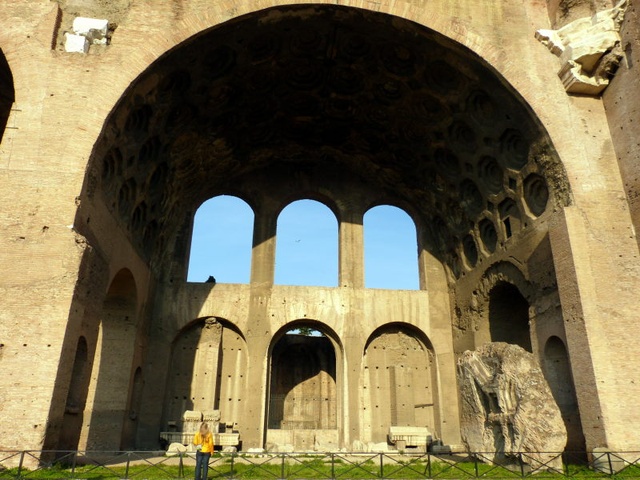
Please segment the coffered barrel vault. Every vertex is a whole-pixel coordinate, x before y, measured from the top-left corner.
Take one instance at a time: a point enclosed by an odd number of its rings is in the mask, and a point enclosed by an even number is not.
[[[93,155],[90,180],[105,203],[132,238],[142,256],[157,262],[185,226],[175,224],[185,209],[191,211],[219,190],[275,169],[312,171],[314,177],[333,175],[356,178],[413,206],[428,226],[428,249],[447,264],[455,275],[476,266],[479,257],[489,257],[502,242],[534,222],[547,208],[570,203],[569,187],[561,163],[546,133],[524,102],[494,70],[469,50],[437,33],[412,22],[367,11],[334,6],[291,6],[271,9],[234,20],[200,34],[168,52],[144,72],[112,113]]]

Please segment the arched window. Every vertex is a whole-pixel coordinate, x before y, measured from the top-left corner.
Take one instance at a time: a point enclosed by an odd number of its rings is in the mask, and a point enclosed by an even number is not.
[[[195,213],[187,281],[196,282],[249,283],[250,274],[254,216],[253,212],[247,203],[237,197],[222,195],[205,201]]]
[[[419,289],[418,261],[416,228],[414,223],[407,213],[396,207],[385,205],[371,208],[364,217],[365,283],[366,288],[403,289],[412,290]]]
[[[338,227],[336,218],[329,208],[319,202],[310,200],[301,200],[289,204],[278,216],[277,231],[275,284],[318,286],[338,286]]]

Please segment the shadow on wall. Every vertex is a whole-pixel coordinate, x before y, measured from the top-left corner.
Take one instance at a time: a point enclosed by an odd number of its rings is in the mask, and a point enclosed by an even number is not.
[[[69,389],[66,400],[60,440],[57,448],[63,450],[74,450],[78,448],[84,415],[84,408],[86,403],[88,384],[89,384],[91,363],[88,358],[88,347],[85,337],[81,336],[78,340]]]
[[[12,106],[15,100],[15,93],[12,73],[8,63],[1,49],[0,50],[0,141],[1,143],[5,131]]]
[[[581,425],[580,413],[572,373],[569,356],[564,342],[555,335],[548,339],[544,349],[543,369],[553,396],[560,410],[567,432],[567,444],[564,452],[586,452],[586,442]]]

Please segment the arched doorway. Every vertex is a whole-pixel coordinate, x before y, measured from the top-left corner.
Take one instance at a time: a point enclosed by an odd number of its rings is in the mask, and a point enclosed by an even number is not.
[[[529,326],[529,304],[516,286],[506,282],[500,282],[493,287],[489,293],[489,326],[491,341],[498,342],[503,342],[518,345],[529,352],[532,352],[531,336]]]
[[[390,324],[379,328],[370,336],[365,349],[363,363],[364,367],[363,386],[363,413],[365,437],[368,441],[375,443],[386,442],[390,427],[395,426],[426,427],[435,437],[440,432],[439,423],[437,385],[437,374],[434,363],[434,351],[426,337],[410,325]]]
[[[338,407],[336,353],[334,342],[323,332],[322,326],[314,323],[312,327],[308,324],[296,324],[295,328],[290,328],[275,341],[271,350],[271,366],[268,408],[267,445],[273,444],[281,448],[292,447],[297,450],[318,450],[335,449],[339,447],[338,426]]]

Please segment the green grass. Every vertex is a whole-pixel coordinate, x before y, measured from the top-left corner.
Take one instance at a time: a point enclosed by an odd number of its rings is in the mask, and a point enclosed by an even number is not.
[[[471,479],[475,478],[498,479],[522,478],[523,474],[519,469],[511,470],[503,467],[470,461],[458,462],[434,459],[429,463],[426,457],[406,458],[340,456],[335,458],[328,456],[292,456],[285,459],[279,456],[236,456],[214,455],[211,460],[208,479],[292,479],[322,479],[357,480],[380,479],[406,480],[431,478],[436,479]],[[110,480],[127,478],[133,480],[192,479],[194,475],[193,458],[185,459],[183,467],[174,459],[172,464],[168,464],[165,457],[151,461],[138,460],[138,464],[122,465],[81,465],[74,468],[58,465],[33,470],[21,469],[18,476],[18,468],[0,469],[0,479],[65,479]],[[623,479],[640,478],[640,466],[631,465],[613,476],[594,471],[585,466],[567,465],[564,473],[543,471],[532,474],[525,472],[525,478],[540,479],[583,478],[587,479],[604,478]],[[385,458],[382,466],[380,458]]]

